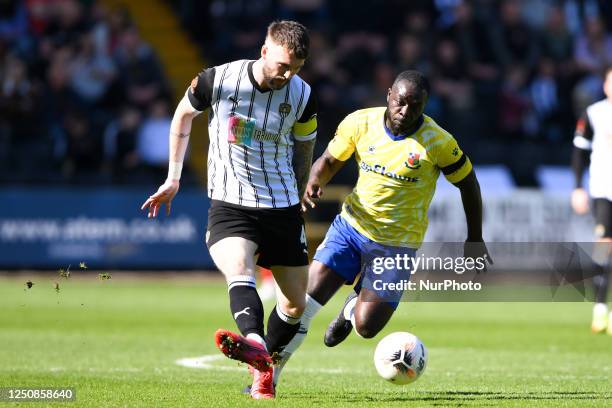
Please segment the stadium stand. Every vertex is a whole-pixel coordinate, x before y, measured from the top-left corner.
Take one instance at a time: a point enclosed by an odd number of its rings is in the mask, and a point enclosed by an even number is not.
[[[501,1],[389,1],[383,9],[373,1],[362,2],[358,8],[351,1],[295,0],[250,2],[246,0],[169,0],[141,1],[15,0],[2,2],[0,13],[0,77],[2,85],[0,128],[1,183],[38,183],[149,184],[158,174],[142,163],[136,146],[140,128],[151,111],[150,105],[160,99],[167,101],[169,113],[191,79],[202,67],[240,56],[257,57],[264,27],[274,18],[298,18],[311,28],[313,55],[302,74],[317,90],[320,101],[320,126],[318,152],[322,151],[340,119],[355,108],[383,104],[388,81],[399,70],[413,68],[425,71],[434,85],[427,112],[459,138],[475,163],[508,165],[518,185],[536,185],[536,165],[562,165],[568,161],[575,116],[585,105],[601,97],[599,73],[611,57],[610,40],[611,7],[605,2],[512,0]],[[204,181],[206,136],[205,121],[199,121],[192,143],[192,165],[198,180]],[[117,144],[115,131],[126,116],[132,119],[132,131]],[[355,171],[341,173],[338,183],[351,183]],[[363,9],[376,10],[380,17],[373,19]],[[519,157],[529,153],[527,169]],[[534,18],[533,7],[543,12]]]

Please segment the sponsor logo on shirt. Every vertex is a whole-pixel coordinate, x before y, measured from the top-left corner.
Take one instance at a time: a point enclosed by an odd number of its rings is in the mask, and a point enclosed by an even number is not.
[[[388,171],[387,167],[383,165],[377,164],[372,165],[361,161],[360,164],[360,169],[366,172],[371,172],[385,176],[393,179],[410,182],[418,182],[420,178],[416,177],[410,177],[399,174],[392,171]]]
[[[238,115],[229,116],[228,127],[228,140],[230,143],[251,146],[253,141],[269,141],[277,143],[281,142],[281,134],[277,133],[267,132],[256,127],[256,120],[252,118],[248,119]]]

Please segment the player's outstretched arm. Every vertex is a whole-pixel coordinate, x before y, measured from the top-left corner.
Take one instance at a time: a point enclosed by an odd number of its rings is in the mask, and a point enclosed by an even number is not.
[[[314,200],[320,198],[323,193],[323,189],[335,174],[343,167],[346,162],[336,158],[326,149],[322,156],[316,160],[312,167],[302,202],[302,210],[306,211],[308,207],[315,208],[316,204]]]
[[[480,187],[475,173],[472,169],[469,174],[460,181],[454,184],[460,191],[466,219],[468,232],[467,236],[464,256],[473,258],[484,257],[492,264],[493,262],[482,237],[482,201]]]
[[[165,182],[158,188],[157,192],[150,196],[142,205],[141,210],[147,209],[149,218],[153,218],[157,216],[162,205],[166,204],[166,214],[169,215],[171,210],[171,203],[174,197],[177,193],[180,185],[180,178],[185,154],[188,144],[193,119],[201,112],[194,109],[186,96],[179,102],[171,123],[169,138],[169,165],[168,176]]]

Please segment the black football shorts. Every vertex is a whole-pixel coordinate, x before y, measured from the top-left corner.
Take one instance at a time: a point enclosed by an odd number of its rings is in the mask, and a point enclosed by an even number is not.
[[[259,256],[257,265],[267,268],[274,266],[303,266],[308,265],[308,252],[303,219],[299,205],[283,208],[254,208],[241,206],[217,200],[211,200],[211,206],[208,212],[208,223],[206,237],[206,243],[209,248],[217,242],[228,237],[240,237],[250,240],[258,245],[257,252]]]

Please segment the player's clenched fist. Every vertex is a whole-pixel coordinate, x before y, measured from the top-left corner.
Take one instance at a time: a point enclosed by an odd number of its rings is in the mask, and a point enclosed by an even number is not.
[[[166,180],[166,182],[159,187],[156,193],[150,196],[144,203],[141,208],[141,210],[148,209],[148,218],[153,218],[157,216],[162,205],[166,204],[166,215],[169,215],[171,210],[171,202],[178,191],[180,185],[178,180]]]

